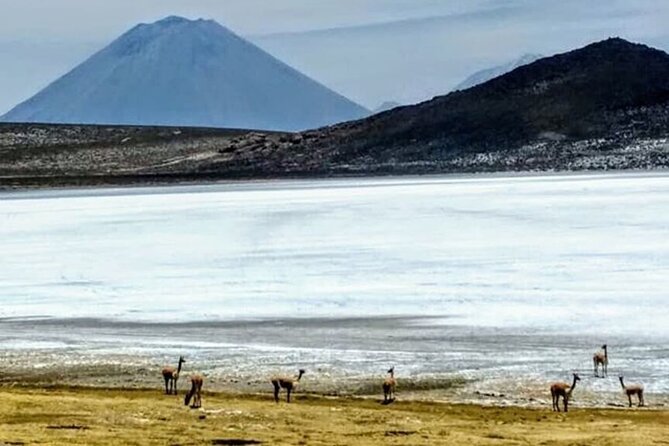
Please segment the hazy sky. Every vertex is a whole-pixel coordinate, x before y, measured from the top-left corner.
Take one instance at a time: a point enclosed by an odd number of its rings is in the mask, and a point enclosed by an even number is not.
[[[473,71],[509,61],[529,52],[552,54],[614,35],[668,49],[669,43],[669,0],[274,0],[17,0],[0,0],[0,114],[30,96],[138,22],[150,22],[168,15],[213,18],[239,34],[246,36],[285,61],[345,95],[371,108],[386,100],[416,102],[447,91]]]

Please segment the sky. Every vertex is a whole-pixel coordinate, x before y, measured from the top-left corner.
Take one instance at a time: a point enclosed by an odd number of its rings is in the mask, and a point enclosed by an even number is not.
[[[275,0],[43,0],[0,0],[0,114],[31,96],[137,23],[154,21],[169,15],[214,19],[301,71],[359,103],[371,109],[386,101],[414,103],[445,93],[475,71],[506,63],[528,53],[552,54],[566,51],[613,35],[669,50],[669,0]]]

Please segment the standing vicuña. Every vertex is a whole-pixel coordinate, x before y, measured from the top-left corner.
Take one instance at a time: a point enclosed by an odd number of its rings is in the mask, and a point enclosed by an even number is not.
[[[198,374],[196,374],[191,376],[191,387],[190,391],[186,394],[184,403],[187,407],[191,399],[193,399],[193,403],[191,408],[201,408],[201,393],[204,377]]]
[[[169,366],[163,368],[162,373],[165,383],[165,393],[169,394],[173,393],[175,396],[177,393],[177,382],[182,368],[182,364],[186,362],[183,356],[179,356],[178,367],[176,368]]]
[[[573,382],[571,386],[568,384],[563,382],[559,382],[552,384],[550,388],[552,399],[553,411],[557,411],[560,412],[559,403],[559,398],[563,397],[564,412],[568,412],[568,402],[573,392],[576,385],[577,381],[580,381],[580,377],[575,373],[573,375]]]
[[[594,354],[593,357],[594,372],[596,377],[599,377],[598,366],[601,365],[604,376],[607,376],[608,370],[608,358],[607,345],[605,344],[601,347],[602,351]]]
[[[390,376],[385,379],[383,385],[384,399],[384,403],[389,403],[394,401],[395,391],[396,385],[397,383],[394,377],[394,366],[387,372]]]
[[[637,396],[639,403],[639,407],[643,406],[645,405],[644,400],[644,389],[643,385],[624,385],[624,377],[620,374],[619,379],[622,387],[624,391],[628,397],[629,403],[629,407],[632,407],[632,396],[635,395]]]
[[[292,391],[296,388],[301,378],[305,372],[305,370],[300,369],[299,374],[295,377],[279,376],[275,376],[270,379],[274,387],[274,394],[275,402],[279,403],[279,393],[281,388],[285,389],[287,393],[287,402],[290,403],[290,399]]]

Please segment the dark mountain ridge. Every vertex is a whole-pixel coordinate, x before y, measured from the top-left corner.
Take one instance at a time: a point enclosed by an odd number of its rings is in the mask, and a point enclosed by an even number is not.
[[[615,38],[587,46],[579,50],[539,60],[479,86],[449,94],[415,106],[403,107],[353,123],[345,124],[327,130],[327,144],[337,145],[339,149],[338,159],[344,160],[358,154],[387,160],[391,158],[407,161],[439,159],[461,153],[495,151],[513,148],[542,139],[576,140],[611,136],[622,125],[633,122],[632,115],[635,110],[637,115],[657,106],[665,107],[669,101],[669,55],[661,51]],[[664,134],[668,130],[664,118],[654,126],[652,120],[644,119],[648,135]]]
[[[230,156],[202,168],[208,171],[239,171],[241,165],[250,172],[298,172],[306,174],[417,173],[528,170],[636,169],[669,167],[669,55],[644,45],[631,43],[619,38],[611,38],[574,51],[542,59],[470,89],[454,92],[417,105],[401,107],[364,119],[301,133],[296,144],[287,145],[282,143],[256,149],[243,143],[224,147],[221,152]]]
[[[241,131],[223,134],[167,129],[114,129],[102,144],[94,143],[108,130],[80,127],[70,139],[62,138],[70,129],[45,126],[0,126],[0,176],[16,178],[30,174],[38,178],[71,175],[101,177],[129,176],[133,177],[207,179],[299,176],[438,173],[454,172],[638,169],[669,168],[669,55],[653,48],[613,38],[571,52],[542,59],[470,89],[454,92],[417,105],[400,107],[363,119],[299,133],[276,133]],[[65,142],[71,139],[86,143]]]

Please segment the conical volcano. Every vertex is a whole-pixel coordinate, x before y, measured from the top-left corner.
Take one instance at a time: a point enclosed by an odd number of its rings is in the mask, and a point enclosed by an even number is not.
[[[214,21],[169,17],[152,24],[140,24],[124,34],[108,46],[28,100],[16,107],[0,119],[9,122],[188,126],[242,128],[291,131],[314,128],[360,118],[369,113],[365,109],[288,66]]]

